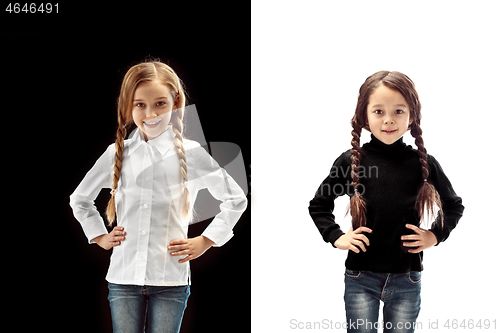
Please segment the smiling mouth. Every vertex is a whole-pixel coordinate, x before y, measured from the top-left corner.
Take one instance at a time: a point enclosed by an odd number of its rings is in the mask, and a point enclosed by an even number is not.
[[[387,134],[392,134],[396,132],[398,130],[394,129],[396,130],[383,130],[381,131]]]
[[[156,119],[158,120],[145,121],[143,122],[145,126],[150,127],[154,127],[160,123],[161,121],[161,119]]]

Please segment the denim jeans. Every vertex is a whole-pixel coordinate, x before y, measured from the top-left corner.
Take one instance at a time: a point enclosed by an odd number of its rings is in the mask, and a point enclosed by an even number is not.
[[[377,333],[377,328],[382,327],[384,332],[412,333],[418,327],[416,322],[420,309],[421,272],[414,271],[402,274],[382,273],[375,273],[367,271],[354,271],[346,269],[345,276],[345,293],[344,297],[348,332],[371,333]],[[380,300],[384,302],[383,313],[383,321],[378,322]]]
[[[178,333],[181,325],[183,314],[187,304],[187,300],[190,294],[190,288],[188,285],[171,287],[124,285],[109,283],[109,293],[108,298],[111,310],[113,329],[113,333],[142,333],[146,332],[146,317],[147,319],[147,333]]]

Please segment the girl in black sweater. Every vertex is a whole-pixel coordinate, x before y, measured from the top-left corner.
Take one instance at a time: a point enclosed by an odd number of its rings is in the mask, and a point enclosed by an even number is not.
[[[383,324],[384,331],[413,332],[420,307],[420,284],[423,254],[423,250],[438,244],[446,239],[461,217],[464,209],[461,198],[457,196],[438,162],[426,152],[422,138],[420,104],[417,92],[411,79],[399,72],[380,71],[370,76],[361,87],[355,114],[351,121],[352,127],[352,148],[344,153],[335,161],[329,174],[318,189],[314,198],[310,201],[309,212],[324,240],[337,248],[349,251],[346,262],[345,285],[345,301],[348,332],[375,332]],[[344,194],[350,195],[351,228],[346,234],[341,230],[332,213],[335,199]],[[415,150],[403,142],[403,134],[409,129],[419,150]],[[371,132],[372,141],[360,147],[360,136],[363,128]],[[429,230],[421,228],[421,221],[434,215],[435,219]],[[384,301],[384,322],[378,324],[379,302]]]

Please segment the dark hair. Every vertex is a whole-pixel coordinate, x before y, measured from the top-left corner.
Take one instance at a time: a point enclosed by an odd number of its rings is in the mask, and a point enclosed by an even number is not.
[[[352,129],[351,152],[351,169],[352,185],[355,191],[350,201],[350,210],[352,218],[352,225],[354,230],[362,226],[366,225],[366,202],[360,193],[357,189],[359,182],[359,168],[362,152],[360,145],[360,138],[362,129],[364,128],[369,131],[367,116],[367,109],[370,97],[376,87],[383,85],[399,92],[404,98],[409,105],[410,111],[410,118],[412,122],[409,128],[411,134],[415,139],[415,143],[418,148],[418,154],[422,169],[423,183],[418,193],[416,201],[415,208],[421,220],[427,214],[434,215],[437,206],[437,220],[442,223],[443,216],[441,210],[442,207],[440,197],[434,186],[428,182],[429,171],[427,158],[427,154],[422,137],[422,130],[420,126],[421,114],[421,104],[413,82],[409,77],[399,72],[393,71],[380,71],[368,77],[360,88],[355,114],[351,121]]]

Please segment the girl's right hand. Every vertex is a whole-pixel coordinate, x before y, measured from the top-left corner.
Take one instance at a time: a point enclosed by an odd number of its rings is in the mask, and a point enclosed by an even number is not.
[[[372,230],[366,227],[359,227],[354,232],[351,226],[351,229],[345,234],[341,236],[334,242],[334,246],[342,250],[350,250],[356,253],[360,253],[358,246],[364,252],[366,252],[366,246],[370,245],[368,238],[361,232],[367,232],[371,234]]]
[[[109,234],[102,235],[94,238],[94,242],[98,244],[101,247],[106,250],[108,250],[112,248],[121,244],[121,241],[125,240],[125,238],[126,232],[125,232],[123,227],[116,226]]]

